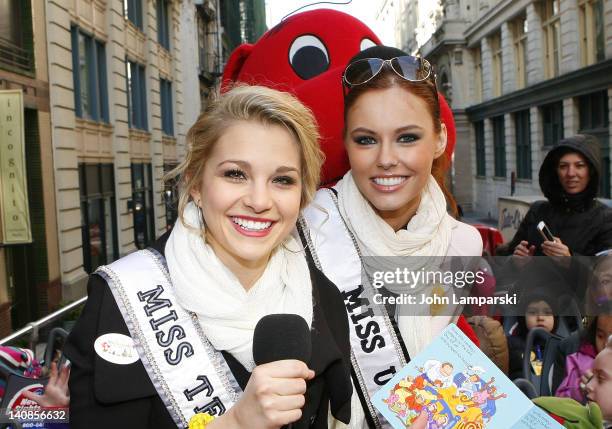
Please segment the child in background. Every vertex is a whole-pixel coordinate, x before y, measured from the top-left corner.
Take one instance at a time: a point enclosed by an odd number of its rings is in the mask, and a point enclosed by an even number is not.
[[[568,429],[597,429],[610,428],[612,420],[612,335],[607,340],[606,347],[598,354],[593,363],[593,370],[587,374],[589,378],[585,386],[588,403],[584,406],[570,398],[542,397],[534,399],[534,403],[544,409]]]
[[[612,333],[612,315],[600,315],[592,319],[587,327],[580,335],[580,343],[577,351],[568,355],[565,359],[565,377],[556,391],[555,395],[561,397],[570,397],[581,403],[586,403],[586,396],[584,391],[580,389],[581,377],[588,372],[592,368],[595,357],[604,349],[606,340]]]
[[[588,315],[604,314],[608,314],[612,308],[612,254],[607,254],[597,258],[593,267],[592,280],[589,286],[588,293],[586,298]]]
[[[517,326],[512,335],[507,336],[509,355],[509,378],[513,380],[517,378],[523,377],[523,358],[525,351],[527,335],[531,329],[537,328],[542,328],[550,333],[555,333],[558,323],[558,318],[555,314],[556,305],[555,300],[542,289],[537,289],[522,298],[520,307],[524,316],[519,316]],[[536,344],[535,349],[530,351],[533,371],[538,375],[541,370],[542,358],[544,351],[544,344]]]
[[[609,337],[605,348],[598,354],[593,363],[593,369],[585,388],[587,395],[587,400],[598,404],[605,422],[609,425],[612,421],[612,337]]]

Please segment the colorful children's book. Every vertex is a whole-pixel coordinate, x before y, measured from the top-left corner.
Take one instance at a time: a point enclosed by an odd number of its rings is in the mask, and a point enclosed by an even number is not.
[[[394,428],[399,429],[410,427],[413,421],[424,411],[427,416],[427,429],[564,429],[561,425],[536,406],[483,354],[455,325],[451,324],[422,352],[400,371],[373,396],[372,403]]]

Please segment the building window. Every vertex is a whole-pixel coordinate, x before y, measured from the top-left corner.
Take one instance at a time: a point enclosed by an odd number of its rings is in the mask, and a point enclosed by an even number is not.
[[[148,129],[146,97],[146,83],[145,66],[126,59],[126,69],[128,96],[128,121],[129,127],[144,130]]]
[[[169,230],[173,227],[178,217],[178,189],[177,178],[173,178],[172,180],[166,180],[164,188],[164,199],[166,215],[166,229]],[[168,173],[178,166],[176,164],[164,164],[164,174]]]
[[[499,116],[492,119],[494,151],[494,173],[495,177],[506,178],[506,158],[505,137],[504,116]]]
[[[17,0],[0,0],[0,68],[19,73],[33,74],[34,70],[33,44],[31,8],[29,1]]]
[[[564,135],[563,112],[563,105],[561,101],[545,105],[540,108],[542,116],[543,126],[543,143],[544,147],[547,147],[555,145],[562,139]]]
[[[608,131],[609,120],[608,117],[608,99],[606,90],[579,97],[579,121],[581,130]]]
[[[107,264],[118,258],[118,249],[113,164],[79,164],[79,179],[81,206],[81,226],[82,232],[84,268],[87,273],[91,273],[100,265]]]
[[[441,92],[444,97],[449,105],[452,105],[452,82],[449,82],[448,75],[445,69],[438,77],[438,91]]]
[[[476,175],[482,177],[486,176],[485,146],[485,134],[484,121],[478,121],[474,123],[474,127],[476,148]]]
[[[18,47],[23,47],[23,34],[21,30],[21,20],[26,8],[21,6],[26,4],[28,2],[11,0],[0,0],[0,36],[4,42],[10,43]]]
[[[174,136],[173,118],[172,95],[172,87],[171,82],[164,79],[160,79],[160,93],[161,109],[162,131],[165,135],[170,136]]]
[[[610,198],[611,193],[610,174],[610,149],[608,96],[606,90],[582,96],[578,98],[579,114],[579,133],[591,134],[597,138],[600,144],[602,164],[602,173],[600,181],[600,196]]]
[[[481,48],[479,47],[473,50],[474,66],[475,91],[475,100],[478,102],[482,101],[482,91],[483,93],[482,84],[482,63]]]
[[[141,30],[143,30],[143,17],[142,0],[124,0],[124,17],[134,24],[135,26]]]
[[[516,169],[518,179],[532,179],[531,156],[531,145],[530,122],[530,113],[529,108],[518,112],[514,114],[515,124],[516,148]]]
[[[215,48],[216,44],[216,17],[214,12],[207,7],[197,6],[197,27],[198,39],[199,73],[203,75],[208,80],[215,79],[210,75],[219,72],[219,59],[217,51]]]
[[[551,78],[559,75],[559,67],[561,55],[560,48],[560,0],[545,0],[542,4],[542,19],[544,34],[544,44],[545,74],[546,78]]]
[[[153,199],[153,192],[152,169],[151,164],[131,164],[132,192],[132,207],[134,227],[134,236],[135,244],[138,249],[143,249],[152,244],[155,239],[155,229]]]
[[[528,22],[525,16],[524,16],[514,21],[514,41],[513,39],[516,71],[516,78],[517,90],[526,87],[527,77],[527,71],[526,67],[527,63],[527,42]]]
[[[170,28],[169,21],[169,13],[168,0],[157,0],[157,19],[158,39],[158,43],[163,47],[168,50],[170,50],[170,37],[169,32]]]
[[[590,65],[600,61],[604,60],[604,43],[603,0],[579,0],[579,28],[581,48],[581,62],[583,66]]]
[[[198,49],[199,65],[200,73],[205,72],[209,72],[211,71],[208,65],[207,54],[207,44],[208,40],[207,21],[204,17],[201,8],[197,8],[196,18],[197,20],[198,45]]]
[[[200,71],[208,71],[206,54],[207,55],[206,43],[207,41],[207,32],[206,30],[207,24],[203,17],[201,13],[197,13],[197,20],[198,42],[198,47],[199,65]]]
[[[73,25],[71,29],[72,48],[75,113],[78,117],[95,121],[109,122],[109,118],[107,86],[105,45],[101,42],[84,33]]]
[[[502,34],[498,33],[490,38],[490,46],[492,54],[492,94],[494,97],[502,95],[503,70],[502,61],[502,56],[501,35]]]

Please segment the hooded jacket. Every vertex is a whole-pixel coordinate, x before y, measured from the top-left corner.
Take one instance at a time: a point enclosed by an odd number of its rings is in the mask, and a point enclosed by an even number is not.
[[[539,176],[540,187],[547,200],[533,203],[512,240],[498,249],[497,253],[501,255],[512,254],[516,246],[523,240],[536,247],[535,255],[543,255],[541,247],[543,240],[536,227],[540,221],[544,221],[555,236],[560,238],[573,255],[583,255],[592,256],[601,251],[612,248],[612,210],[596,200],[601,174],[601,160],[598,143],[596,137],[585,135],[577,135],[560,141],[546,156],[540,169]],[[568,153],[579,153],[585,158],[589,166],[589,182],[585,190],[577,194],[569,194],[565,192],[558,178],[557,168],[560,158]]]

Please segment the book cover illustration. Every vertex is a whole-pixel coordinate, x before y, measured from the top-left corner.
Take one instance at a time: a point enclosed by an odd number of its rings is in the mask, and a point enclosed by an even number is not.
[[[373,396],[372,401],[374,405],[395,429],[408,428],[422,412],[427,413],[427,429],[541,428],[562,428],[556,421],[543,414],[455,325],[451,324],[421,353],[399,372]]]

